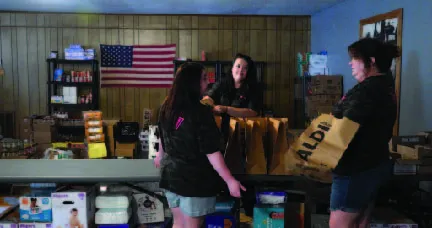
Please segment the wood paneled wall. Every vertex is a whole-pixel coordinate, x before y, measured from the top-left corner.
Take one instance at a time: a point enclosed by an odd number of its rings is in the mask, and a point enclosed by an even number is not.
[[[254,60],[267,62],[264,78],[266,84],[265,105],[273,110],[277,116],[287,116],[292,120],[294,111],[294,78],[296,74],[296,53],[310,51],[310,16],[285,16],[281,17],[265,16],[187,16],[111,15],[89,14],[57,14],[2,12],[0,16],[0,51],[5,74],[0,80],[0,110],[16,111],[17,129],[21,118],[30,114],[46,114],[47,88],[47,66],[45,61],[50,51],[58,51],[61,57],[65,47],[72,43],[79,43],[87,47],[99,49],[99,44],[164,44],[173,43],[177,44],[177,56],[186,57],[199,61],[201,50],[206,50],[209,60],[230,60],[238,52],[250,55]],[[107,119],[119,119],[142,122],[142,113],[144,108],[156,108],[167,94],[167,89],[110,88],[101,90],[101,109]]]

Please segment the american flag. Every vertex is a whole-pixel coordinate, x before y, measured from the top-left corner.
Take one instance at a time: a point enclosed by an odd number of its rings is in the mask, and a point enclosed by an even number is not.
[[[173,60],[175,59],[176,51],[176,44],[162,45],[135,45],[131,46],[119,45],[106,45],[100,44],[101,56],[101,87],[124,87],[147,88],[167,88],[171,87],[174,77],[174,67]]]

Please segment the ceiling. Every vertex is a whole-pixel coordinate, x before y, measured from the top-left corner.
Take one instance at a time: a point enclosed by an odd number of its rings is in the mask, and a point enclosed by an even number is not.
[[[311,15],[345,0],[0,0],[0,10],[5,11],[20,11],[43,12],[99,13],[132,14],[198,14],[241,15]]]

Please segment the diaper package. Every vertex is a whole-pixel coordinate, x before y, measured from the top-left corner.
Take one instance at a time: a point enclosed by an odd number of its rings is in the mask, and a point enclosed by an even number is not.
[[[24,222],[51,222],[52,220],[52,205],[51,198],[49,197],[20,197],[20,220]]]

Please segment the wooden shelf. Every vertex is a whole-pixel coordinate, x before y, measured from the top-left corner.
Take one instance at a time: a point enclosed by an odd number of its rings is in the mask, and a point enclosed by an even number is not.
[[[83,86],[92,86],[95,84],[92,82],[62,82],[52,81],[47,83],[51,85],[68,86],[78,86],[76,87]]]
[[[58,59],[47,59],[47,62],[50,62],[58,64],[98,64],[98,60],[92,59],[94,60],[74,60]]]
[[[70,108],[83,110],[86,109],[90,110],[91,109],[94,107],[94,104],[64,104],[50,103],[49,106],[54,107],[59,107]]]

